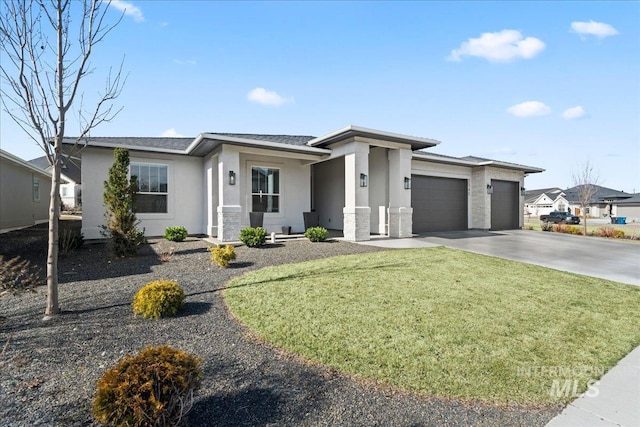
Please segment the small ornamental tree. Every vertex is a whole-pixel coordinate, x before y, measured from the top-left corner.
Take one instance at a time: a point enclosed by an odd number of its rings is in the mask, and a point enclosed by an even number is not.
[[[121,66],[116,73],[108,73],[104,89],[100,91],[91,75],[98,69],[108,69],[101,63],[99,67],[91,62],[100,44],[122,19],[124,11],[116,21],[111,21],[107,12],[115,5],[109,1],[87,0],[76,1],[62,0],[39,1],[27,0],[0,0],[0,103],[7,114],[44,152],[52,168],[49,213],[48,244],[46,264],[47,296],[44,321],[60,313],[58,298],[58,275],[60,199],[61,173],[71,154],[77,156],[80,149],[85,146],[91,131],[103,123],[110,122],[122,108],[113,109],[113,102],[120,95],[124,82]],[[93,100],[85,103],[83,94],[88,92]],[[75,137],[67,137],[71,128],[77,132]]]
[[[128,174],[130,161],[128,149],[117,148],[113,151],[115,160],[109,171],[108,180],[104,182],[105,191],[104,198],[106,223],[103,233],[112,239],[112,247],[116,256],[132,256],[137,254],[138,248],[145,240],[143,231],[137,229],[138,222],[135,212],[135,201],[137,190],[137,177],[133,176],[129,179]]]
[[[596,194],[599,188],[599,174],[595,171],[591,162],[588,160],[578,167],[577,171],[573,173],[573,181],[576,189],[583,218],[583,235],[587,237],[587,209],[594,200]]]

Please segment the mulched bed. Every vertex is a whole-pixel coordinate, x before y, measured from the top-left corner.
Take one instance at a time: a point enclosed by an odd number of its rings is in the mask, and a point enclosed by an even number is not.
[[[543,426],[563,408],[558,406],[534,408],[497,406],[486,403],[447,400],[415,395],[374,385],[319,366],[310,365],[260,342],[228,313],[220,292],[226,282],[231,278],[262,267],[339,255],[375,251],[379,248],[342,242],[311,243],[305,240],[293,240],[269,245],[259,249],[236,247],[238,258],[227,270],[211,266],[205,240],[190,237],[186,242],[175,243],[153,238],[137,258],[113,258],[105,244],[88,244],[59,260],[60,302],[63,314],[47,322],[42,321],[46,295],[44,287],[39,288],[37,294],[0,297],[0,335],[0,346],[7,346],[0,356],[0,426],[47,426],[94,425],[90,410],[96,381],[104,371],[128,353],[135,353],[147,345],[168,344],[203,358],[204,379],[194,407],[183,424],[190,426],[373,426],[472,425],[503,426],[516,425]],[[177,317],[151,321],[132,316],[131,301],[136,291],[147,282],[161,278],[179,281],[187,296],[185,310]],[[43,268],[46,256],[46,229],[45,225],[0,235],[0,254],[8,256],[20,255]],[[160,263],[158,255],[172,247],[176,250],[170,262]],[[78,222],[63,222],[65,227],[79,227]]]

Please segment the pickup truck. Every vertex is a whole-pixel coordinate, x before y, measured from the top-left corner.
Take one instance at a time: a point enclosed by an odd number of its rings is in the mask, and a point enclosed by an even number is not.
[[[574,224],[580,224],[580,218],[567,212],[556,211],[552,211],[547,215],[540,215],[539,219],[545,223],[567,224],[565,223]]]

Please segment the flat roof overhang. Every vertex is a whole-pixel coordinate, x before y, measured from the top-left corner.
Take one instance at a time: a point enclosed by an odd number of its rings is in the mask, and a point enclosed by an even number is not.
[[[431,139],[411,136],[382,131],[361,127],[351,125],[312,140],[307,143],[308,146],[315,147],[322,147],[348,139],[356,137],[360,137],[410,145],[412,150],[416,150],[433,147],[441,143],[439,141]]]
[[[493,166],[504,169],[508,169],[521,171],[527,174],[538,173],[544,172],[546,169],[511,163],[492,160],[480,161],[475,161],[446,156],[432,154],[421,152],[418,153],[414,152],[412,158],[416,160],[445,164],[471,167],[488,166]]]
[[[186,154],[194,156],[203,157],[215,150],[221,145],[225,144],[266,149],[309,155],[313,155],[321,157],[330,155],[332,150],[302,145],[297,145],[235,137],[213,134],[203,133],[198,136],[189,146],[186,150]]]

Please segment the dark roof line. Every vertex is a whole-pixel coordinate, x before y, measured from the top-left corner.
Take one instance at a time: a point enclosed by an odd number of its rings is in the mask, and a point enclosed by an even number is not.
[[[260,134],[234,133],[214,133],[202,133],[197,138],[177,137],[88,137],[83,140],[89,145],[108,147],[126,147],[133,150],[166,152],[176,154],[200,156],[207,147],[199,147],[202,138],[207,138],[214,141],[218,135],[222,141],[245,140],[240,142],[247,143],[254,140],[257,145],[261,143],[273,143],[299,147],[296,151],[303,149],[308,150],[317,150],[313,141],[323,139],[308,135]],[[418,159],[433,160],[441,159],[445,163],[455,163],[468,166],[492,166],[520,170],[526,173],[535,173],[540,172],[544,170],[520,164],[472,156],[456,157],[416,150],[414,154]],[[350,127],[335,132],[339,133],[336,137],[343,137],[344,132],[379,132],[384,136],[384,132],[369,130],[364,128]],[[416,147],[424,148],[424,145],[435,145],[440,142],[434,140],[420,139],[416,137],[405,137],[415,141]],[[76,144],[76,138],[70,137],[63,140],[64,144]],[[399,138],[403,135],[390,134],[389,138]]]
[[[71,180],[77,183],[81,183],[81,169],[72,158],[70,159],[66,159],[63,168],[61,169],[61,173]],[[42,169],[46,170],[51,167],[47,156],[43,156],[27,161],[30,163]]]

